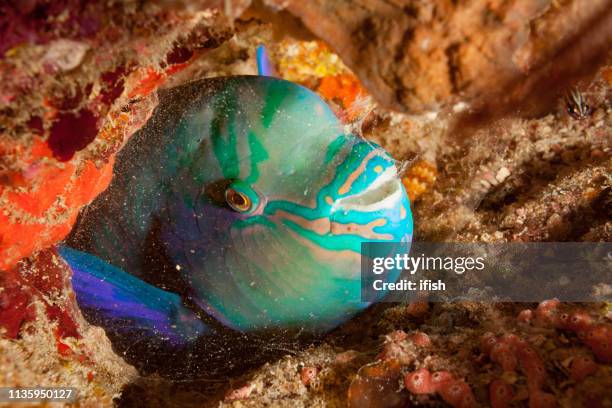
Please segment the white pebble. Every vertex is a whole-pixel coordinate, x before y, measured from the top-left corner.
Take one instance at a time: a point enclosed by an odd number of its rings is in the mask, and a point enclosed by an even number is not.
[[[496,180],[500,183],[504,181],[510,174],[510,172],[506,167],[502,167],[497,173],[495,177]]]

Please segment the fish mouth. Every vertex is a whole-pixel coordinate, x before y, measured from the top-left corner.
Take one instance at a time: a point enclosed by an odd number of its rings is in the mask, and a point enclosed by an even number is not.
[[[396,166],[390,166],[373,181],[368,188],[360,193],[337,199],[334,203],[333,207],[333,211],[345,211],[350,210],[366,212],[392,208],[396,206],[401,200],[403,191]]]

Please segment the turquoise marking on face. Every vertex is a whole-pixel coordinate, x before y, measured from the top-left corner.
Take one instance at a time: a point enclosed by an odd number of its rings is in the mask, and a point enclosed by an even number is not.
[[[130,154],[139,154],[147,160],[128,160],[114,181],[111,193],[118,198],[104,202],[102,212],[123,214],[114,224],[106,227],[107,234],[94,237],[96,252],[109,262],[135,274],[139,273],[142,242],[150,238],[150,230],[156,225],[159,231],[158,244],[172,263],[181,266],[180,272],[193,297],[203,310],[227,326],[244,331],[278,327],[323,331],[333,328],[368,305],[360,301],[360,244],[365,241],[386,242],[411,240],[413,229],[409,201],[397,174],[395,162],[381,147],[345,132],[331,109],[314,93],[296,84],[268,77],[233,77],[201,81],[168,91],[150,125],[144,131],[154,140],[140,144]],[[125,230],[131,234],[122,246],[114,242]]]
[[[210,136],[214,153],[225,178],[231,178],[236,177],[240,174],[239,165],[237,133],[235,116],[237,106],[236,106],[238,95],[234,92],[227,92],[227,98],[222,99],[218,98],[213,100],[213,109],[217,112],[224,112],[211,118],[210,127]]]
[[[336,139],[331,142],[327,150],[325,161],[326,164],[330,163],[332,160],[344,145],[347,141],[347,139],[346,135],[342,134],[336,138]]]
[[[268,153],[263,145],[260,141],[258,137],[252,132],[248,132],[248,140],[250,151],[251,172],[249,176],[244,180],[248,183],[254,183],[258,181],[259,175],[258,164],[264,161],[269,159]]]

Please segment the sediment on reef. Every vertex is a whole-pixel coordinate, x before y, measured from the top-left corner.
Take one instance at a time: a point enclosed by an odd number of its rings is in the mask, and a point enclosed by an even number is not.
[[[367,337],[354,341],[351,326],[331,335],[325,345],[306,350],[291,350],[290,356],[215,387],[196,380],[177,391],[176,384],[157,378],[142,378],[114,352],[103,330],[88,325],[78,310],[70,284],[71,272],[52,247],[69,233],[80,211],[111,183],[114,155],[148,119],[157,103],[156,89],[207,76],[254,73],[254,47],[266,42],[282,76],[320,92],[352,129],[379,143],[408,166],[403,180],[412,198],[418,237],[434,240],[481,241],[612,240],[610,197],[611,191],[612,67],[598,69],[610,54],[612,1],[606,0],[530,1],[470,0],[465,2],[404,0],[395,2],[356,0],[270,1],[222,1],[80,2],[35,2],[0,5],[0,329],[0,385],[53,385],[76,384],[82,391],[83,405],[108,406],[119,392],[127,390],[123,403],[158,402],[162,390],[175,390],[167,405],[223,403],[230,405],[343,405],[352,379],[368,375],[359,368],[374,361],[383,347],[411,360],[402,370],[433,362],[429,367],[449,370],[468,379],[479,401],[488,401],[486,385],[498,369],[493,364],[478,372],[483,356],[468,351],[485,330],[517,332],[535,343],[551,376],[549,387],[561,401],[572,405],[581,394],[604,395],[610,379],[610,366],[597,360],[597,373],[583,382],[569,383],[572,358],[591,352],[569,331],[520,325],[513,306],[438,305],[421,312],[401,306],[373,313],[352,324],[368,326]],[[435,346],[432,352],[414,347],[407,338],[390,340],[383,337],[399,328],[410,334],[424,330]],[[571,84],[584,96],[589,112],[581,118],[570,115],[564,93]],[[385,386],[398,380],[397,366],[385,366]],[[609,309],[594,307],[588,312],[609,324]],[[462,357],[479,360],[464,366]],[[457,331],[444,330],[459,321]]]

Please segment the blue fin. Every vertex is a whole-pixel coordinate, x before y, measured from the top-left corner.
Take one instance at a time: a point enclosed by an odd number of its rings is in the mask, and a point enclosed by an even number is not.
[[[277,77],[277,75],[270,61],[268,53],[264,45],[260,45],[257,47],[256,54],[258,73],[258,75],[262,76],[266,76]]]
[[[86,315],[105,328],[121,335],[136,335],[153,336],[162,341],[167,341],[173,346],[187,345],[203,334],[211,331],[198,317],[195,313],[183,306],[179,296],[152,286],[92,255],[66,247],[60,247],[59,252],[73,270],[72,284],[76,294],[77,302]]]

